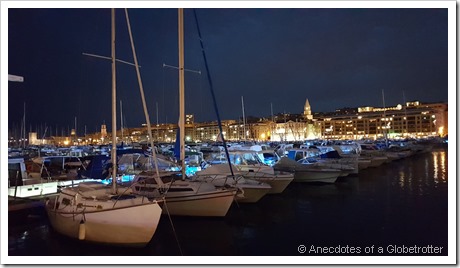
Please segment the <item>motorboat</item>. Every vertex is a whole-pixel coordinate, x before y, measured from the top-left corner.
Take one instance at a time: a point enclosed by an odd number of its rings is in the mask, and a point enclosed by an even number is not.
[[[198,216],[221,217],[226,215],[232,203],[237,192],[237,189],[227,184],[218,186],[206,181],[189,180],[189,179],[182,180],[182,176],[181,172],[159,172],[161,183],[158,183],[157,173],[154,171],[143,171],[135,176],[133,182],[133,191],[138,194],[150,198],[158,198],[165,195],[165,204],[163,212],[171,215],[184,216]]]
[[[236,201],[240,203],[253,203],[257,202],[269,192],[272,187],[267,183],[248,178],[246,177],[244,172],[239,171],[233,164],[230,169],[229,164],[215,164],[203,170],[196,172],[192,180],[209,182],[220,187],[226,185],[230,185],[239,189],[242,192],[236,195]]]
[[[341,170],[329,168],[319,167],[321,166],[303,164],[291,159],[287,157],[283,157],[273,166],[275,170],[285,171],[294,173],[294,181],[301,182],[317,182],[334,183],[341,174],[342,172]]]

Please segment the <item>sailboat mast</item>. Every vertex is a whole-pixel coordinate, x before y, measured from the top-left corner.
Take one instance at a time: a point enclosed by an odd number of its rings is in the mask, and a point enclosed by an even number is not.
[[[270,103],[271,111],[271,118],[274,123],[273,111],[273,107],[272,103]]]
[[[77,118],[75,115],[75,123],[74,121],[75,127],[75,137],[76,139],[78,135],[77,134]]]
[[[386,118],[386,111],[385,102],[384,93],[384,89],[382,89],[382,93],[383,109],[383,116],[385,121],[383,129],[385,142],[386,146],[387,148],[388,146],[387,129]]]
[[[115,48],[115,10],[113,7],[111,10],[111,50],[112,72],[112,149],[111,153],[112,167],[112,190],[114,194],[117,192],[116,181],[117,168],[116,139],[116,81]]]
[[[178,12],[178,33],[179,63],[178,68],[179,66],[179,126],[180,136],[179,134],[180,140],[180,157],[182,168],[182,179],[185,179],[185,149],[184,145],[185,137],[184,139],[185,133],[185,100],[184,93],[185,89],[184,76],[184,39],[183,16],[183,9],[179,7]]]
[[[273,105],[271,101],[270,105],[271,113],[271,121],[272,121],[270,125],[270,137],[271,139],[274,135],[274,126],[275,126],[274,122],[273,109]]]
[[[159,117],[158,106],[158,102],[156,102],[156,124],[158,127],[159,123]]]
[[[121,131],[121,137],[122,143],[124,138],[123,133],[123,119],[122,104],[122,100],[120,100],[120,113],[121,123],[120,121],[121,125],[120,123]]]
[[[246,138],[246,125],[245,116],[244,105],[244,101],[243,96],[241,96],[242,108],[243,125],[243,139],[245,142]]]
[[[23,127],[22,125],[23,131],[23,148],[27,147],[26,146],[26,104],[24,101],[24,108],[23,123]]]
[[[156,139],[158,143],[159,141],[159,117],[158,106],[158,102],[156,102]]]
[[[408,133],[408,126],[407,121],[408,123],[407,113],[407,109],[406,111],[407,105],[405,96],[405,92],[403,90],[403,97],[404,113],[405,114],[404,121],[404,135],[402,136],[406,137]]]

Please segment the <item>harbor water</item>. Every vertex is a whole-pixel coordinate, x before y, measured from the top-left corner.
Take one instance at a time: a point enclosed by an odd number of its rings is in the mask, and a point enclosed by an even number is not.
[[[175,255],[198,256],[298,256],[325,255],[332,256],[353,255],[408,256],[421,255],[448,256],[448,152],[447,145],[439,145],[430,152],[416,155],[360,171],[358,175],[341,178],[334,184],[316,184],[292,182],[282,194],[264,196],[257,204],[233,204],[225,218],[171,217],[171,222],[167,215],[163,215],[155,235],[146,248],[126,248],[92,244],[70,239],[55,232],[51,227],[44,213],[32,214],[18,221],[10,221],[8,225],[8,256],[164,256]]]

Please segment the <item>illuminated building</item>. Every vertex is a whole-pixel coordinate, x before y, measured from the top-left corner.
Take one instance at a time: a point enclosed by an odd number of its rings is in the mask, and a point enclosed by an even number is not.
[[[321,138],[326,139],[361,139],[366,138],[375,139],[384,137],[386,133],[389,138],[405,138],[410,137],[414,138],[432,136],[443,136],[447,135],[447,103],[423,104],[416,102],[409,102],[404,106],[399,104],[394,107],[381,108],[369,107],[362,107],[358,108],[356,113],[325,115],[316,118],[315,127],[321,134]]]
[[[311,107],[309,102],[307,98],[306,101],[306,102],[304,106],[304,110],[303,114],[305,119],[309,120],[313,119],[313,117],[311,111]]]
[[[239,141],[246,137],[250,140],[265,142],[282,142],[303,141],[307,139],[375,139],[382,138],[385,134],[390,138],[396,138],[438,136],[443,137],[448,135],[448,103],[435,103],[407,102],[404,106],[399,104],[393,107],[376,107],[342,108],[329,113],[312,113],[309,102],[307,98],[302,114],[295,114],[281,113],[273,116],[272,119],[249,117],[245,125],[241,120],[222,120],[223,135],[227,141]],[[207,122],[194,122],[194,115],[186,115],[185,142],[215,142],[220,133],[217,121]],[[168,143],[175,142],[178,128],[177,124],[161,124],[153,125],[152,134],[155,143]],[[146,143],[148,139],[146,124],[141,127],[124,129],[124,134],[128,143],[133,142]],[[83,144],[108,144],[106,125],[102,124],[100,133],[87,134],[83,140]],[[54,145],[69,145],[70,137],[52,137]],[[45,143],[32,135],[29,139],[31,143]],[[121,138],[121,129],[116,135]]]
[[[444,136],[448,134],[447,117],[447,103],[422,104],[417,101],[408,103],[404,106],[399,104],[393,107],[380,108],[376,107],[342,108],[330,113],[312,114],[310,104],[307,98],[302,114],[294,114],[282,113],[274,116],[274,121],[263,118],[254,119],[247,122],[245,126],[239,120],[223,120],[221,125],[226,141],[238,141],[243,139],[245,130],[247,139],[257,141],[303,141],[307,139],[360,139],[364,138],[375,139],[383,137],[385,133],[390,138],[421,137],[432,136]],[[190,120],[186,125],[186,133],[187,141],[200,142],[215,142],[219,134],[218,121],[197,123]],[[175,142],[177,124],[161,124],[158,128],[152,129],[153,137],[158,137],[155,142]],[[145,127],[141,134],[147,136]]]

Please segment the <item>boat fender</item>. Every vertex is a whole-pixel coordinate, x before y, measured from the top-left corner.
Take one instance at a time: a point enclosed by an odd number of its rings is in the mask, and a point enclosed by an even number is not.
[[[244,190],[241,188],[236,188],[238,189],[236,195],[236,196],[240,198],[244,198],[245,197],[244,194]]]
[[[85,222],[82,220],[81,219],[79,226],[79,234],[78,236],[79,240],[83,240],[85,239],[86,231]]]

